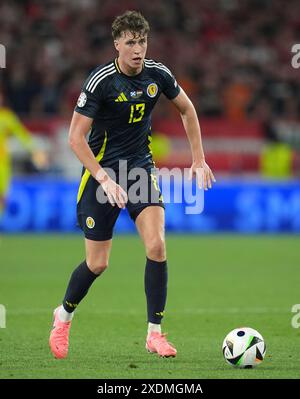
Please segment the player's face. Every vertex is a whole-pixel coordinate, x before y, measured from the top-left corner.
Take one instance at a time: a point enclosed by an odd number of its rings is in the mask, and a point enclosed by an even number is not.
[[[134,71],[139,72],[142,68],[147,49],[147,35],[143,36],[138,34],[134,35],[131,32],[127,31],[122,33],[122,36],[114,42],[116,48],[119,53],[119,62],[120,66],[124,68],[128,71]]]

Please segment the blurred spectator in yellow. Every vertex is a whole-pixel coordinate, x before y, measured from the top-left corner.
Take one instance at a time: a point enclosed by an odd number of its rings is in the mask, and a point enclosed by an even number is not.
[[[11,178],[11,159],[8,147],[8,140],[9,136],[13,135],[18,138],[23,145],[31,154],[34,165],[39,169],[47,166],[48,162],[46,155],[42,152],[35,149],[30,132],[26,128],[21,122],[15,113],[5,105],[5,98],[3,92],[0,87],[0,216],[4,208],[5,200],[8,191]]]
[[[292,176],[293,172],[293,151],[290,145],[286,143],[279,141],[275,133],[272,128],[271,124],[265,122],[265,135],[267,140],[267,144],[261,153],[260,160],[260,167],[261,173],[264,177],[275,178],[288,178]]]
[[[171,152],[171,142],[169,138],[165,135],[163,133],[157,132],[153,132],[153,136],[149,136],[150,141],[149,145],[155,161],[159,163],[165,160],[170,156]]]
[[[281,178],[288,178],[292,176],[292,164],[293,154],[291,149],[289,145],[284,143],[277,142],[270,144],[262,151],[261,158],[261,172],[264,177]]]

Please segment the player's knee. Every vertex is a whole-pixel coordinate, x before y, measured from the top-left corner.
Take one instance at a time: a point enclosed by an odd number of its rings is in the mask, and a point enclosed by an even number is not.
[[[149,241],[146,246],[147,257],[152,260],[159,261],[164,261],[166,258],[166,254],[165,241],[161,238],[156,238]]]
[[[103,273],[107,268],[108,267],[108,263],[102,262],[94,262],[96,261],[87,264],[89,268],[93,273],[98,275]]]

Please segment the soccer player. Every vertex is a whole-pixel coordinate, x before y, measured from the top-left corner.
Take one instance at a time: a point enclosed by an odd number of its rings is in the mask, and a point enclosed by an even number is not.
[[[144,280],[147,304],[148,326],[146,341],[146,349],[164,357],[176,357],[176,348],[168,342],[161,330],[161,323],[164,313],[167,294],[167,264],[164,231],[164,205],[153,169],[152,155],[149,146],[151,139],[151,113],[161,93],[174,103],[180,113],[191,147],[193,161],[190,172],[199,179],[201,170],[205,189],[211,188],[214,177],[204,157],[198,120],[194,107],[184,91],[180,88],[170,70],[161,63],[146,58],[147,40],[150,25],[138,11],[128,11],[115,19],[112,25],[112,34],[118,55],[116,59],[98,67],[92,72],[85,82],[72,118],[69,135],[70,146],[83,165],[83,171],[77,199],[77,210],[78,222],[85,235],[86,259],[76,268],[71,276],[62,304],[54,310],[54,322],[49,342],[52,353],[57,358],[65,358],[68,352],[70,327],[74,311],[87,293],[94,280],[100,276],[108,266],[114,226],[121,209],[126,206],[144,243],[146,254],[146,264]],[[126,161],[128,171],[138,167],[145,170],[147,178],[144,183],[145,189],[156,192],[156,196],[147,196],[148,200],[137,202],[130,199],[120,182],[123,169],[118,160]],[[96,201],[96,195],[105,193],[108,201]],[[105,168],[111,168],[116,174],[115,178],[110,177]],[[128,178],[129,189],[136,181]],[[91,129],[88,144],[85,138]]]

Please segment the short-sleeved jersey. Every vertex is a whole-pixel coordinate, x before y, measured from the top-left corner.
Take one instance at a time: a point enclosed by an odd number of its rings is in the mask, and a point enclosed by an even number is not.
[[[93,121],[88,143],[96,158],[101,166],[114,168],[118,166],[119,160],[127,160],[129,167],[138,166],[143,167],[152,163],[152,156],[149,144],[151,140],[151,113],[161,93],[165,94],[168,99],[173,99],[180,93],[180,88],[170,70],[161,63],[146,58],[142,70],[138,75],[130,76],[121,73],[117,59],[94,69],[84,84],[76,106],[75,111],[93,119]]]

